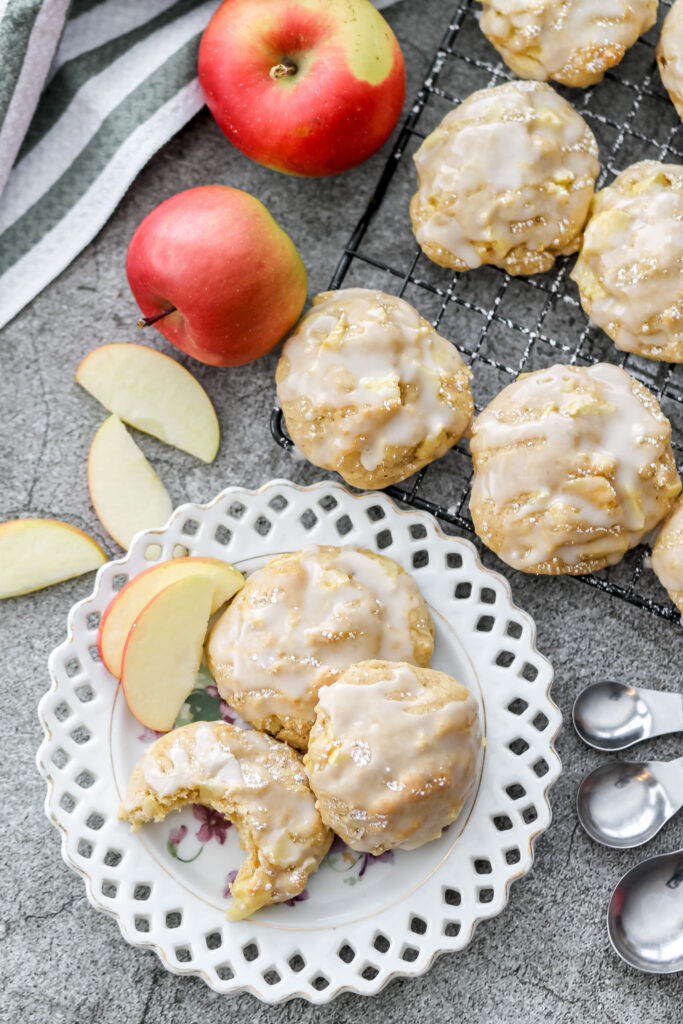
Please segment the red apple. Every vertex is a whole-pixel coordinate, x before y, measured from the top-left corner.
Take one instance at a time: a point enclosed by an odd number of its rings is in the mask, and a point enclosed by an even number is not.
[[[305,267],[292,241],[258,200],[242,190],[216,185],[188,189],[164,201],[145,218],[135,232],[128,248],[126,268],[130,287],[145,317],[140,326],[152,323],[172,343],[201,362],[222,366],[249,363],[271,349],[296,322],[306,300],[307,278]]]
[[[321,176],[337,173],[363,162],[385,142],[399,118],[405,96],[405,67],[400,47],[388,24],[368,0],[225,0],[212,18],[202,38],[199,54],[199,78],[209,109],[228,138],[248,157],[273,169],[304,176]]]

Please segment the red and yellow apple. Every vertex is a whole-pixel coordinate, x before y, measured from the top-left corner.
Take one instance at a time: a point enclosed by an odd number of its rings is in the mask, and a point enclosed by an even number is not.
[[[368,0],[225,0],[212,18],[201,40],[199,55],[199,80],[208,106],[225,135],[248,157],[275,170],[306,176],[323,176],[347,170],[371,156],[389,137],[402,111],[406,86],[405,65],[399,45],[387,22]]]
[[[171,343],[201,362],[224,367],[249,363],[269,351],[295,324],[306,300],[307,278],[305,267],[292,241],[258,200],[241,190],[218,185],[191,188],[166,200],[150,213],[137,228],[128,248],[126,268],[129,284],[144,317],[140,324],[152,323]]]

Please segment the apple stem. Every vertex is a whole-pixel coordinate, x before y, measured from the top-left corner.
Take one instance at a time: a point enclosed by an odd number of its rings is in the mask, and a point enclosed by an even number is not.
[[[286,61],[273,66],[270,70],[270,77],[275,80],[291,75],[296,74],[298,68],[292,61]]]
[[[170,306],[155,315],[148,317],[143,317],[137,320],[138,327],[145,328],[154,324],[170,314],[176,311],[176,306]]]

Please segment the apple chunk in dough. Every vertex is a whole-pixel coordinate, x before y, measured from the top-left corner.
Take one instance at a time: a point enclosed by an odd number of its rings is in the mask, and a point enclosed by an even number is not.
[[[130,343],[106,345],[96,349],[83,359],[76,373],[76,380],[109,410],[134,427],[207,462],[214,461],[219,445],[219,427],[215,411],[205,391],[193,376],[175,360],[146,346]]]
[[[97,569],[106,561],[106,555],[95,541],[83,532],[67,523],[53,519],[27,518],[0,523],[0,599],[26,594]]]
[[[111,600],[101,620],[98,635],[98,649],[103,662],[113,675],[120,679],[124,646],[134,622],[143,609],[160,591],[179,579],[193,575],[201,574],[211,578],[214,582],[211,610],[212,615],[244,585],[244,576],[231,565],[218,559],[199,557],[185,557],[170,560],[151,567],[128,582]]]
[[[111,415],[99,428],[92,442],[88,462],[88,483],[93,507],[104,527],[122,548],[127,548],[134,535],[140,530],[163,526],[172,512],[171,500],[161,480],[116,415]]]
[[[142,611],[133,624],[124,648],[121,681],[128,706],[134,716],[147,728],[165,732],[171,729],[182,706],[194,686],[200,663],[209,620],[214,589],[214,580],[208,576],[197,575],[178,580],[161,591]]]

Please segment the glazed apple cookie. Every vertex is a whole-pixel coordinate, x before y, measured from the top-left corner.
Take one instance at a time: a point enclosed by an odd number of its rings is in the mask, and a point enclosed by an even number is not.
[[[470,372],[457,351],[405,300],[376,291],[354,288],[317,295],[312,307],[285,344],[276,374],[278,394],[291,438],[313,464],[336,471],[352,486],[375,489],[403,480],[450,449],[468,429],[474,407],[469,384]]]
[[[679,498],[662,525],[653,548],[651,562],[653,570],[677,607],[683,614],[683,498]]]
[[[376,855],[393,848],[413,849],[439,836],[444,827],[456,819],[476,780],[481,738],[477,704],[467,688],[445,673],[401,663],[372,660],[350,667],[334,684],[320,689],[315,721],[304,763],[321,817],[351,848]]]
[[[506,388],[479,414],[472,428],[471,446],[475,472],[470,505],[475,529],[480,538],[510,566],[528,572],[547,574],[586,574],[616,562],[665,516],[681,488],[671,446],[671,427],[653,394],[624,370],[608,363],[585,367],[558,365],[521,376]]]
[[[582,306],[593,322],[604,330],[619,349],[657,360],[683,363],[683,166],[643,160],[626,169],[607,187],[596,194],[579,257],[571,276],[577,282]]]
[[[549,271],[557,256],[577,251],[599,171],[597,142],[583,118],[549,86],[542,83],[515,81],[475,92],[442,120],[439,126],[425,139],[414,157],[418,178],[418,189],[411,201],[410,212],[415,236],[425,254],[437,264],[462,272],[489,263],[515,275]]]
[[[534,0],[481,0],[484,9],[480,21],[480,28],[511,70],[522,79],[553,80],[568,86],[587,86],[601,80],[606,70],[620,62],[628,48],[656,22],[658,0],[612,0],[606,5],[587,0]]]
[[[679,115],[683,121],[683,0],[676,0],[665,18],[656,52],[658,65],[662,81]]]
[[[211,807],[232,821],[247,856],[230,888],[233,898],[227,917],[234,920],[245,918],[263,906],[293,898],[304,889],[308,876],[318,868],[333,839],[317,812],[299,753],[258,731],[244,730],[223,722],[197,722],[169,732],[150,747],[136,765],[118,816],[136,829],[145,822],[163,820],[169,812],[197,802]]]
[[[430,664],[433,647],[433,624],[426,605],[412,577],[390,559],[367,550],[329,546],[310,546],[299,552],[278,555],[246,579],[246,583],[211,631],[206,649],[208,663],[222,697],[248,722],[305,751],[319,688],[334,681],[351,664],[372,658]]]

